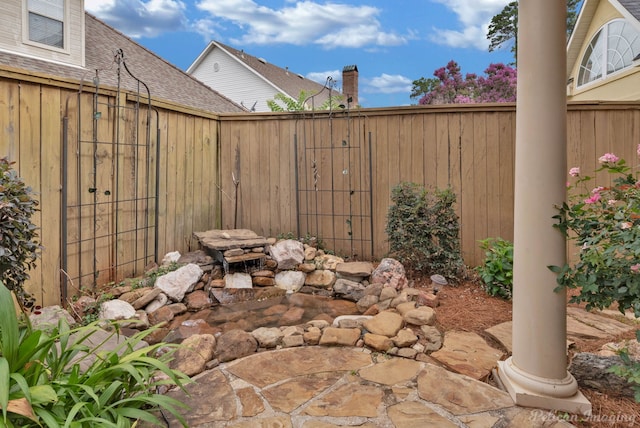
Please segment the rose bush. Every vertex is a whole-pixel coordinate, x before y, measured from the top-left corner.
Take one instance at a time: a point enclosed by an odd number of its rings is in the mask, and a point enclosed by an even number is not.
[[[571,302],[579,303],[584,302],[587,309],[604,309],[616,303],[621,313],[632,309],[636,318],[640,317],[640,181],[623,159],[612,153],[607,153],[599,158],[600,166],[595,172],[606,172],[613,175],[609,186],[592,186],[592,176],[582,176],[579,167],[570,168],[569,174],[574,183],[568,182],[569,198],[559,209],[556,227],[571,240],[575,239],[578,259],[574,265],[554,266],[548,267],[557,274],[559,288],[578,289],[579,293],[571,297]],[[627,368],[626,377],[636,384],[636,400],[640,401],[640,363],[626,359],[631,365]],[[635,334],[640,341],[640,329]]]

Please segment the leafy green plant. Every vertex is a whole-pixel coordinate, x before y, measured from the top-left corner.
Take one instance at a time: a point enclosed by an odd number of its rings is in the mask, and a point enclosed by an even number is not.
[[[482,264],[476,268],[484,284],[485,289],[489,295],[496,296],[506,299],[511,299],[513,287],[513,244],[509,241],[499,238],[488,238],[480,242],[480,248],[485,250],[485,258]]]
[[[156,388],[163,385],[184,385],[189,379],[183,374],[168,367],[172,351],[155,358],[159,347],[168,345],[145,346],[142,341],[152,330],[141,332],[123,341],[114,350],[103,350],[102,345],[113,335],[118,334],[117,324],[113,324],[114,330],[107,333],[96,324],[70,329],[63,319],[51,334],[32,328],[25,316],[20,324],[9,290],[0,283],[0,406],[1,410],[0,427],[95,427],[132,427],[139,420],[155,424],[161,424],[154,411],[165,410],[173,414],[186,426],[184,419],[177,411],[185,406],[173,398],[157,393]]]
[[[34,267],[40,250],[40,245],[38,239],[37,228],[30,219],[37,210],[38,201],[33,198],[33,192],[16,173],[12,168],[13,163],[6,158],[1,158],[0,164],[0,278],[9,289],[14,291],[21,306],[30,307],[34,304],[34,300],[23,287],[24,283],[29,279],[28,270]]]
[[[632,388],[634,392],[634,397],[635,401],[640,403],[640,363],[630,358],[627,350],[622,350],[619,355],[623,362],[623,365],[617,365],[613,366],[609,369],[611,373],[615,374],[625,379],[629,382],[633,384]]]
[[[574,265],[548,266],[557,276],[558,288],[578,289],[579,293],[572,296],[570,301],[578,303],[585,302],[587,309],[604,309],[616,303],[621,313],[632,308],[636,317],[640,317],[640,182],[623,160],[612,153],[607,153],[599,158],[601,166],[596,172],[606,172],[613,175],[612,186],[588,186],[594,177],[582,176],[578,167],[571,168],[568,174],[576,180],[574,184],[569,183],[570,199],[559,208],[559,213],[553,217],[559,221],[555,225],[567,238],[575,241],[579,249],[578,260]],[[639,388],[640,362],[630,362],[631,368],[619,369]],[[635,334],[640,341],[640,329]],[[636,399],[640,399],[640,394],[636,394]],[[637,151],[640,157],[640,144]]]
[[[289,112],[311,110],[311,108],[307,103],[313,95],[312,93],[304,90],[301,90],[296,100],[282,93],[278,93],[274,95],[274,99],[267,100],[267,105],[272,112],[283,112],[287,111]],[[321,105],[314,108],[316,110],[328,110],[337,107],[342,99],[342,95],[333,95],[324,101]]]
[[[404,264],[407,269],[423,272],[440,274],[446,277],[450,282],[455,283],[463,271],[464,265],[460,250],[459,227],[458,218],[453,207],[456,200],[455,194],[449,189],[429,191],[417,184],[403,182],[392,189],[392,205],[388,210],[386,231],[390,245],[390,254]]]

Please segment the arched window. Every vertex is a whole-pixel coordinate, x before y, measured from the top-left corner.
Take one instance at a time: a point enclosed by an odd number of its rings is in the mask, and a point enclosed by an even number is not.
[[[634,61],[640,54],[640,33],[629,23],[623,19],[617,19],[608,23],[596,33],[589,43],[582,60],[578,76],[578,87],[583,85],[604,78],[609,75],[632,65]]]

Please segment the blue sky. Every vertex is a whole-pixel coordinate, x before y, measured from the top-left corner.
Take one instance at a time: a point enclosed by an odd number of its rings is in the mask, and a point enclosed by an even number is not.
[[[330,1],[254,0],[85,0],[85,9],[179,68],[186,70],[212,39],[216,40],[322,83],[331,75],[337,82],[337,89],[341,89],[341,70],[345,65],[357,64],[359,72],[359,100],[362,107],[379,107],[415,104],[409,97],[412,81],[422,77],[432,77],[433,71],[451,60],[456,60],[464,72],[482,73],[490,63],[514,61],[509,49],[488,53],[487,28],[491,18],[502,10],[509,0],[334,0]]]

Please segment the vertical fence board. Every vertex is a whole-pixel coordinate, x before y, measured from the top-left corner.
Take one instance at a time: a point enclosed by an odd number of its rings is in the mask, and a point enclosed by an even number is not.
[[[40,106],[40,88],[38,84],[22,83],[20,87],[18,108],[19,114],[19,122],[16,128],[19,153],[18,159],[21,159],[19,173],[25,184],[33,189],[41,189],[41,180],[40,161],[41,157],[40,136],[41,115]],[[44,293],[42,286],[44,282],[41,265],[37,263],[35,268],[28,273],[31,279],[25,289],[38,301],[43,301]],[[31,218],[32,223],[41,230],[42,226],[42,211],[36,211]],[[33,194],[35,199],[40,200],[40,194]]]

